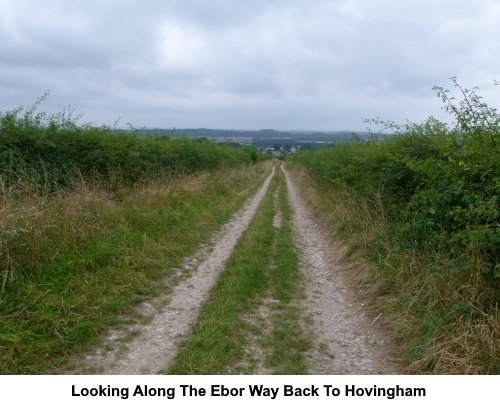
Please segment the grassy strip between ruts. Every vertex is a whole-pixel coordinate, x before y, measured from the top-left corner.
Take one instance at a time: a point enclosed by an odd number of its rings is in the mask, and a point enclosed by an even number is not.
[[[160,292],[165,286],[162,280],[174,274],[173,269],[218,227],[257,189],[268,172],[270,162],[176,179],[163,179],[110,193],[98,185],[80,184],[76,191],[46,196],[35,195],[25,200],[2,201],[1,210],[5,220],[0,226],[17,235],[17,251],[11,251],[10,266],[14,267],[3,282],[0,299],[0,374],[34,374],[52,372],[71,355],[88,347],[108,326],[126,321],[134,314],[133,305]]]
[[[310,348],[310,343],[303,331],[300,323],[301,315],[300,308],[293,303],[301,293],[301,277],[297,255],[295,249],[291,225],[292,211],[288,203],[284,173],[280,169],[279,174],[278,204],[281,215],[281,225],[276,228],[276,238],[274,264],[271,268],[269,273],[271,284],[271,293],[274,300],[272,307],[272,317],[273,329],[270,338],[271,351],[265,360],[265,365],[274,369],[274,374],[306,374],[306,368],[302,354]]]
[[[173,364],[167,372],[171,374],[199,374],[252,373],[256,364],[263,360],[266,367],[270,367],[278,374],[299,374],[305,371],[302,352],[308,348],[308,342],[300,330],[298,308],[290,304],[298,288],[298,263],[293,243],[290,225],[290,210],[286,198],[286,189],[282,172],[278,170],[262,203],[248,229],[244,232],[223,272],[201,310],[191,334],[181,348]],[[254,318],[261,307],[266,305],[271,298],[273,303],[270,314],[272,324],[269,329],[248,320],[249,316]],[[263,359],[247,358],[253,354],[246,349],[253,334],[257,334],[259,343],[263,352],[269,354]],[[279,228],[273,227],[273,220],[278,205],[284,220]],[[278,192],[278,204],[276,204],[274,194]]]

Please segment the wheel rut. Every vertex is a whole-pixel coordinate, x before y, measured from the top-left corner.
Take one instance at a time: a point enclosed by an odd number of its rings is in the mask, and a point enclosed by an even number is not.
[[[372,315],[352,292],[352,285],[349,281],[349,269],[351,265],[346,260],[347,248],[336,238],[328,234],[314,218],[287,171],[282,167],[286,179],[290,204],[294,212],[293,225],[295,232],[295,244],[299,251],[300,267],[304,278],[305,298],[302,303],[303,315],[310,320],[311,326],[305,326],[311,333],[312,348],[306,354],[310,374],[334,375],[341,374],[397,374],[402,372],[397,362],[391,360],[393,348],[389,338],[372,319]]]
[[[341,374],[401,374],[403,369],[391,358],[393,347],[390,339],[378,325],[373,316],[356,297],[349,281],[349,264],[346,259],[347,250],[341,242],[330,235],[313,216],[290,175],[281,164],[292,215],[290,223],[302,278],[301,293],[289,303],[301,311],[300,328],[312,344],[303,355],[308,374],[334,375]],[[177,285],[173,286],[170,293],[141,304],[137,309],[149,321],[130,325],[120,330],[112,330],[103,338],[103,342],[90,354],[72,364],[70,372],[74,374],[149,375],[163,373],[170,367],[182,342],[187,339],[203,304],[207,299],[243,233],[249,226],[267,192],[278,165],[275,165],[259,190],[216,234],[210,243],[203,245],[196,254],[186,259],[182,269],[178,269]],[[264,366],[263,359],[267,349],[258,343],[263,340],[257,336],[247,336],[247,355],[258,365],[247,371],[256,374],[268,374],[273,372],[272,368]],[[262,309],[255,308],[253,314],[240,314],[243,318],[247,316],[249,322],[262,326],[261,334],[270,334],[271,324],[278,314],[264,301]],[[274,227],[280,228],[282,220],[280,210],[275,207]]]
[[[104,342],[95,352],[76,362],[71,368],[71,374],[99,374],[122,375],[157,374],[168,368],[176,353],[181,340],[189,333],[191,325],[195,320],[202,304],[206,299],[219,274],[224,268],[238,240],[251,221],[268,189],[271,180],[275,172],[274,166],[270,174],[256,194],[226,223],[213,239],[212,248],[206,246],[193,257],[186,259],[187,268],[192,267],[191,271],[181,277],[181,281],[175,286],[167,297],[159,297],[152,301],[142,303],[138,309],[144,315],[152,319],[145,324],[133,325],[124,331],[113,330],[104,338]]]

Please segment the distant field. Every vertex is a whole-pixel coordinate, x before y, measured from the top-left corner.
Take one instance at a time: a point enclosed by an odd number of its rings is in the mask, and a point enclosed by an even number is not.
[[[198,129],[144,129],[138,130],[138,134],[154,133],[163,136],[169,136],[176,137],[183,136],[199,138],[216,139],[221,141],[225,139],[229,142],[240,140],[261,144],[272,144],[274,142],[311,143],[324,142],[331,143],[349,140],[353,137],[358,137],[362,139],[368,139],[372,134],[368,132],[336,131],[282,131],[269,129],[255,130],[223,130],[202,128]]]

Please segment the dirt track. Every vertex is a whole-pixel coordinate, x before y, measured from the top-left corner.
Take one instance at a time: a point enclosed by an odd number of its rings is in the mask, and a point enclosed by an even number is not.
[[[306,280],[306,298],[303,303],[305,315],[309,315],[313,320],[313,348],[308,354],[309,374],[396,374],[399,369],[394,362],[389,361],[391,348],[387,338],[377,326],[375,319],[355,297],[346,279],[346,269],[349,265],[344,258],[348,250],[342,243],[331,236],[313,218],[288,173],[284,171],[286,177],[290,203],[294,212],[294,225],[296,244],[301,254],[301,269]]]
[[[290,204],[294,212],[295,243],[300,257],[300,265],[306,281],[305,289],[306,298],[299,303],[304,313],[312,322],[305,327],[312,336],[313,346],[306,356],[310,374],[391,374],[400,372],[395,363],[388,361],[391,347],[369,312],[355,298],[344,279],[346,271],[342,271],[342,266],[347,266],[344,259],[345,249],[339,242],[332,239],[313,219],[289,175],[285,172]],[[103,339],[103,343],[95,352],[73,363],[69,372],[76,374],[156,374],[166,370],[176,354],[179,343],[187,336],[200,308],[230,256],[240,236],[248,226],[263,199],[275,170],[273,170],[257,193],[214,237],[211,243],[204,246],[192,257],[186,259],[183,269],[179,269],[179,275],[186,274],[167,297],[159,297],[140,306],[140,312],[150,318],[150,322],[132,325],[121,331],[113,330]],[[256,372],[269,373],[268,369],[262,368]]]

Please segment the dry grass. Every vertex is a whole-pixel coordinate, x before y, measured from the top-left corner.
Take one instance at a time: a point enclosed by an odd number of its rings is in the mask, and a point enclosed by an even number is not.
[[[438,265],[445,269],[447,265],[447,257],[435,252],[426,254],[406,246],[401,246],[403,241],[395,239],[395,235],[391,235],[383,207],[375,191],[372,201],[360,201],[357,196],[346,190],[336,191],[323,189],[301,165],[288,164],[309,202],[331,232],[341,237],[349,245],[350,278],[355,280],[358,290],[384,313],[384,318],[390,322],[400,341],[400,355],[406,359],[410,373],[460,374],[494,374],[500,372],[500,320],[497,307],[492,313],[485,313],[475,306],[484,290],[482,279],[477,271],[475,280],[463,280],[462,284],[450,283],[446,272],[434,273],[428,269]],[[463,302],[473,310],[473,315],[457,312],[453,309],[457,302]]]
[[[0,315],[2,319],[0,338],[0,374],[30,374],[43,372],[63,361],[67,355],[88,345],[107,327],[130,311],[134,304],[168,287],[161,280],[174,272],[174,268],[232,214],[256,188],[269,169],[270,161],[261,164],[184,178],[166,178],[125,189],[111,191],[97,183],[78,182],[72,192],[63,191],[53,194],[39,194],[24,192],[15,196],[4,194],[0,201]]]

